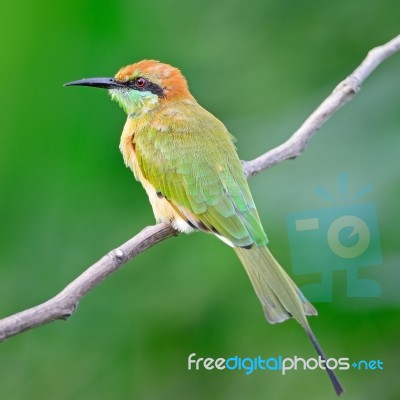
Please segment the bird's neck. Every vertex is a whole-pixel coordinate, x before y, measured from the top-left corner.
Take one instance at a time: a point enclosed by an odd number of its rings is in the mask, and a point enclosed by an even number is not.
[[[129,117],[139,117],[143,116],[159,107],[160,100],[158,96],[150,92],[141,92],[133,90],[121,90],[111,89],[110,94],[113,100],[117,101],[120,106],[122,107]]]

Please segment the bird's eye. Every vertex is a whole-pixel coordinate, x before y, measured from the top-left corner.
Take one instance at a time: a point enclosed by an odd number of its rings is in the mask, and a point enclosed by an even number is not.
[[[143,88],[146,84],[146,79],[142,77],[140,77],[135,80],[135,85],[139,88]]]

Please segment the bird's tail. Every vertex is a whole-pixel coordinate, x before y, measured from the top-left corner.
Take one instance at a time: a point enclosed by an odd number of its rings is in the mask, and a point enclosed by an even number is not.
[[[296,285],[279,264],[268,249],[267,247],[260,247],[254,246],[250,249],[236,247],[234,249],[245,268],[263,308],[267,320],[272,324],[282,322],[291,317],[294,317],[306,331],[314,347],[321,358],[326,361],[326,358],[320,346],[307,321],[307,315],[317,315],[317,312],[313,306],[304,296]],[[332,369],[326,368],[326,370],[338,395],[342,393],[343,389]]]

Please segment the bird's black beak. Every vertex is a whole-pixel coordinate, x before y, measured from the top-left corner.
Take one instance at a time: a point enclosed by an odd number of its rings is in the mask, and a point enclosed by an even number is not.
[[[121,82],[116,81],[114,78],[88,78],[90,79],[85,79],[74,81],[64,84],[64,86],[82,86],[95,87],[109,89],[126,88],[126,85]]]

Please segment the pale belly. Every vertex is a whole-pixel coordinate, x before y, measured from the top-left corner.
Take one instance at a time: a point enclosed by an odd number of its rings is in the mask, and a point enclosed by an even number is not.
[[[153,211],[155,218],[157,222],[169,222],[179,231],[188,233],[194,231],[190,226],[171,205],[164,197],[159,197],[154,188],[142,175],[142,179],[139,179],[148,195]]]

